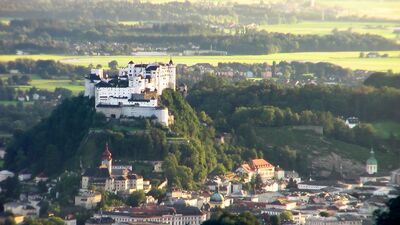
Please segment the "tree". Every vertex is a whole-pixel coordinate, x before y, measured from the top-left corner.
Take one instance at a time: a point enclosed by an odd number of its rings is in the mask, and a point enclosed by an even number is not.
[[[147,194],[148,196],[152,196],[154,198],[159,202],[157,203],[161,203],[163,198],[166,196],[166,191],[163,189],[152,188]]]
[[[400,196],[390,200],[389,201],[386,205],[387,205],[387,209],[383,210],[379,210],[374,213],[374,215],[376,219],[376,225],[392,225],[397,224],[400,220]]]
[[[113,70],[117,70],[118,68],[118,62],[115,60],[111,61],[108,63],[109,68]]]
[[[236,215],[221,211],[218,211],[212,215],[210,219],[202,223],[202,225],[258,225],[260,224],[255,216],[248,212],[245,212],[239,215]]]
[[[325,211],[322,211],[318,214],[322,217],[329,217],[329,213]]]
[[[126,201],[126,204],[133,207],[137,207],[138,206],[146,201],[146,197],[144,192],[141,189],[140,191],[136,191],[131,193],[128,197]]]
[[[289,211],[285,211],[281,213],[280,216],[279,215],[281,221],[291,221],[293,220],[293,216],[291,212]]]
[[[280,216],[275,215],[271,215],[273,216],[270,216],[271,225],[280,225],[281,223],[281,221]]]

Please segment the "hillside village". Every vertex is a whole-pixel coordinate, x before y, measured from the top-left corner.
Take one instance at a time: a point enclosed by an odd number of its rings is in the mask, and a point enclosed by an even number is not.
[[[400,176],[400,168],[389,173],[380,171],[379,164],[372,148],[369,159],[365,159],[365,172],[355,180],[347,180],[343,178],[341,170],[336,171],[337,176],[322,180],[315,180],[310,176],[301,176],[298,172],[274,165],[265,158],[253,158],[223,175],[209,174],[202,185],[193,190],[174,187],[163,175],[165,167],[163,161],[137,161],[133,163],[126,163],[123,158],[113,159],[113,146],[106,143],[96,167],[81,167],[81,173],[72,175],[79,177],[79,190],[74,196],[73,206],[90,211],[90,216],[85,220],[85,225],[126,224],[143,224],[198,225],[210,218],[213,213],[221,209],[234,214],[249,211],[257,217],[261,224],[268,224],[271,218],[281,218],[284,225],[359,225],[372,223],[372,213],[383,206],[387,200],[399,194]],[[161,107],[158,101],[164,89],[176,89],[176,71],[172,59],[168,64],[156,63],[146,65],[130,62],[127,67],[119,70],[119,75],[112,77],[104,74],[102,70],[93,70],[85,78],[85,97],[94,99],[93,107],[104,115],[107,120],[135,120],[145,118],[153,119],[155,123],[165,127],[173,124],[174,120],[167,107]],[[4,211],[10,213],[18,225],[28,218],[35,218],[51,211],[45,210],[44,202],[60,199],[58,190],[53,197],[49,197],[64,181],[65,177],[48,177],[44,172],[34,176],[31,171],[26,170],[15,173],[4,169],[0,174],[0,181],[9,181],[14,179],[22,185],[24,191],[17,198],[4,203]],[[76,225],[78,220],[76,213],[66,213],[62,219],[67,225]],[[139,163],[150,166],[150,174],[145,179],[134,166]],[[358,126],[358,118],[351,118],[346,121],[348,126]],[[214,140],[221,144],[225,144],[225,136],[219,136]],[[164,178],[158,184],[151,181],[160,175]],[[119,199],[128,199],[128,203],[121,203]],[[109,197],[114,195],[114,203],[110,202]],[[0,221],[5,221],[7,217],[1,216]]]
[[[387,199],[397,195],[400,182],[400,169],[389,173],[380,172],[372,149],[370,158],[365,161],[365,174],[352,181],[339,179],[321,180],[315,180],[305,177],[300,177],[296,171],[286,171],[278,166],[273,165],[264,159],[253,159],[223,176],[210,176],[200,189],[194,191],[179,189],[169,186],[168,179],[152,188],[151,182],[132,171],[132,165],[114,164],[112,154],[112,147],[106,145],[102,155],[102,159],[97,168],[86,168],[82,174],[79,193],[75,196],[74,205],[95,211],[93,215],[85,224],[169,224],[173,225],[186,224],[198,225],[205,221],[215,210],[222,209],[234,213],[239,213],[249,210],[262,222],[267,223],[266,218],[283,215],[289,213],[291,220],[284,223],[296,225],[307,224],[331,224],[360,225],[372,220],[371,216],[373,211],[383,206]],[[45,184],[46,191],[41,194],[34,191],[29,191],[22,193],[18,200],[4,204],[5,211],[13,213],[15,221],[21,222],[26,218],[39,216],[43,206],[41,202],[46,199],[46,192],[50,192],[61,180],[48,178],[45,174],[40,174],[33,178],[28,171],[17,174],[4,170],[0,172],[2,181],[8,178],[16,177],[25,186],[30,186],[36,184]],[[99,211],[98,207],[104,197],[104,191],[122,196],[127,196],[138,191],[142,191],[147,194],[155,189],[166,190],[165,195],[161,198],[157,199],[148,194],[139,207],[117,206],[111,207]],[[76,218],[72,215],[67,215],[63,220],[68,224],[76,224]],[[163,172],[159,167],[156,173]]]

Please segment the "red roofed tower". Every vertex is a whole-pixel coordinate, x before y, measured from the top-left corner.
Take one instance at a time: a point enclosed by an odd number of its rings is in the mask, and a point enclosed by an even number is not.
[[[108,144],[107,142],[105,148],[105,149],[102,155],[102,160],[101,167],[103,167],[107,168],[110,174],[111,174],[112,168],[112,155],[109,149]]]

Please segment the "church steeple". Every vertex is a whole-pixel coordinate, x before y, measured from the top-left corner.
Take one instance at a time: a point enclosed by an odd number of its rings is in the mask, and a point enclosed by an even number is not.
[[[373,174],[377,173],[378,165],[377,161],[375,157],[373,148],[371,148],[369,160],[368,158],[366,165],[366,170],[368,174]]]
[[[107,142],[105,146],[105,149],[102,155],[102,160],[101,167],[103,167],[107,168],[111,176],[112,168],[112,155],[109,149],[108,142]]]

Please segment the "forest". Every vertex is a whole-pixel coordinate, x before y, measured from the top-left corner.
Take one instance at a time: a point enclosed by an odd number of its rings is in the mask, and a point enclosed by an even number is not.
[[[211,48],[215,50],[225,51],[229,54],[268,54],[282,52],[343,51],[372,51],[395,50],[400,49],[400,45],[394,40],[389,40],[377,35],[367,34],[360,34],[349,31],[334,31],[330,34],[322,36],[316,35],[300,35],[277,33],[270,33],[266,31],[240,28],[228,33],[222,28],[213,28],[207,25],[193,24],[154,24],[149,27],[137,25],[133,26],[127,26],[116,22],[95,20],[91,21],[82,20],[68,21],[44,19],[40,20],[34,19],[30,20],[11,20],[9,24],[0,24],[1,35],[0,54],[14,54],[18,51],[23,51],[31,54],[36,53],[68,54],[77,55],[93,54],[112,55],[129,55],[137,49],[143,49],[149,51],[157,51],[180,52],[199,49],[206,50]]]

